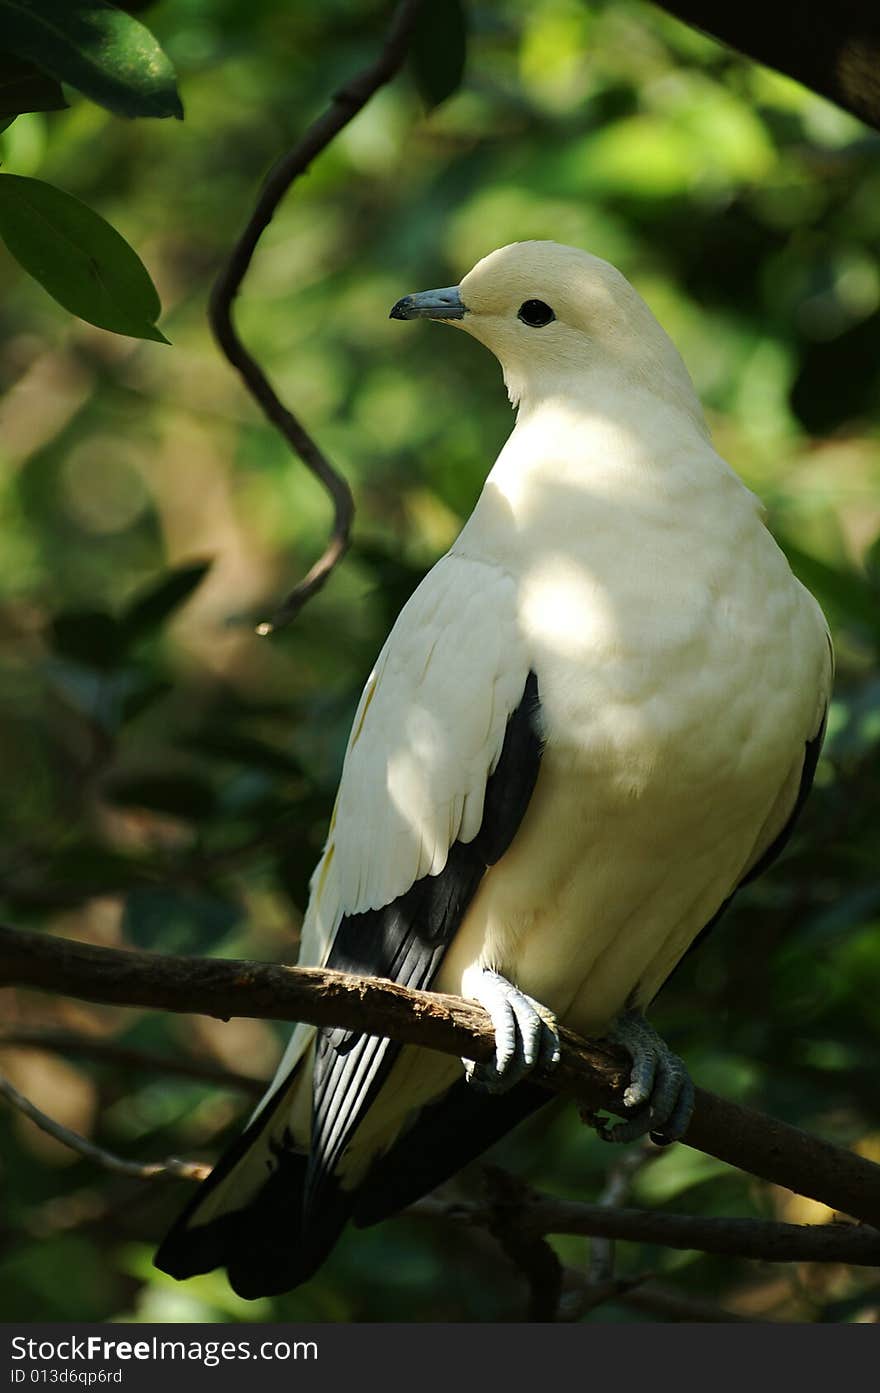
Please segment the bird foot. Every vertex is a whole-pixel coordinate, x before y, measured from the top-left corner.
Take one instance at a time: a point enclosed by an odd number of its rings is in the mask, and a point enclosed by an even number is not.
[[[483,1006],[491,1018],[495,1033],[496,1051],[494,1061],[485,1065],[464,1059],[466,1081],[477,1091],[492,1094],[505,1093],[535,1068],[552,1068],[559,1062],[561,1049],[555,1018],[548,1009],[523,993],[499,973],[481,968],[474,982],[467,984],[467,994]]]
[[[626,1121],[611,1126],[603,1122],[596,1127],[603,1140],[616,1143],[630,1142],[649,1132],[656,1145],[667,1145],[681,1138],[687,1130],[694,1107],[694,1087],[684,1062],[671,1050],[638,1010],[627,1010],[617,1018],[608,1038],[624,1047],[631,1056],[633,1064],[629,1084],[623,1096],[623,1102],[629,1113]]]

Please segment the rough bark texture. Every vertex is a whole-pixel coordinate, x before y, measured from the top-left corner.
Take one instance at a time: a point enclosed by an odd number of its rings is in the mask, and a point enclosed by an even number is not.
[[[297,968],[256,962],[157,955],[95,947],[47,935],[0,927],[0,986],[37,988],[96,1002],[206,1015],[227,1019],[235,1016],[339,1026],[478,1060],[488,1060],[494,1052],[494,1037],[488,1015],[476,1004],[438,993],[410,991],[391,982],[313,968]],[[880,1167],[837,1146],[742,1105],[698,1089],[695,1111],[685,1143],[743,1170],[814,1199],[865,1223],[880,1225]],[[627,1081],[626,1056],[605,1042],[583,1040],[563,1029],[563,1056],[558,1068],[540,1079],[552,1090],[572,1095],[585,1111],[606,1107],[622,1114],[620,1098]]]

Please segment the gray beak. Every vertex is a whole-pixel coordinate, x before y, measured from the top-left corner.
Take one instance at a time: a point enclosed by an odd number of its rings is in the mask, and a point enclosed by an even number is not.
[[[390,312],[390,318],[404,320],[420,318],[440,319],[461,319],[467,312],[467,308],[463,303],[457,286],[406,295],[395,304]]]

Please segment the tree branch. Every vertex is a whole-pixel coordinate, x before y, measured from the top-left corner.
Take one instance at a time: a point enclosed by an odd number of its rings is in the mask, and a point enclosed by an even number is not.
[[[634,1208],[610,1208],[604,1205],[561,1200],[525,1189],[515,1213],[516,1228],[524,1241],[565,1234],[621,1240],[717,1254],[722,1256],[777,1262],[832,1262],[866,1266],[880,1266],[880,1233],[874,1227],[853,1224],[799,1225],[760,1219],[709,1218]],[[445,1203],[433,1197],[411,1206],[407,1213],[483,1226],[494,1232],[498,1217],[492,1204]],[[594,1284],[588,1276],[581,1281],[587,1289]]]
[[[32,987],[91,1001],[229,1018],[234,1016],[338,1026],[485,1062],[494,1056],[494,1035],[488,1015],[477,1004],[437,993],[412,991],[391,982],[316,968],[295,968],[256,962],[157,955],[98,947],[0,926],[0,986]],[[803,1194],[866,1223],[880,1225],[880,1167],[859,1156],[745,1106],[697,1088],[696,1110],[685,1139],[687,1144],[761,1178]],[[562,1029],[563,1053],[558,1069],[540,1078],[553,1091],[572,1094],[587,1111],[605,1107],[625,1115],[620,1099],[628,1079],[627,1056],[606,1042],[586,1041]],[[609,1225],[620,1215],[601,1209]],[[606,1236],[622,1236],[609,1227]]]
[[[644,1139],[639,1146],[623,1152],[609,1168],[605,1186],[596,1201],[601,1208],[620,1208],[629,1196],[635,1178],[639,1171],[662,1155],[662,1151]],[[610,1283],[614,1277],[615,1248],[613,1238],[591,1234],[591,1246],[588,1284]]]
[[[170,1158],[160,1162],[132,1162],[99,1147],[41,1111],[0,1074],[0,1095],[38,1127],[59,1142],[108,1171],[145,1181],[160,1179],[184,1179],[192,1181],[203,1181],[211,1171],[210,1165]]]
[[[880,1267],[880,1233],[872,1227],[852,1224],[797,1225],[759,1219],[705,1218],[632,1208],[609,1208],[601,1205],[570,1202],[549,1197],[530,1205],[520,1221],[525,1232],[540,1234],[578,1234],[634,1241],[735,1257],[778,1262],[839,1262]]]
[[[661,7],[701,31],[712,34],[732,48],[797,80],[880,130],[880,85],[877,75],[880,64],[880,20],[873,0],[847,0],[846,4],[829,5],[826,0],[779,0],[771,6],[749,6],[729,0],[656,0]]]
[[[323,554],[268,620],[257,626],[257,632],[263,636],[290,622],[306,602],[321,588],[348,548],[355,507],[350,488],[296,416],[282,403],[260,365],[242,343],[232,319],[232,307],[261,236],[289,188],[340,131],[360,112],[376,91],[392,79],[403,65],[422,0],[399,0],[379,56],[333,96],[330,106],[313,122],[299,142],[276,163],[267,176],[250,217],[212,289],[209,304],[210,323],[219,346],[265,414],[327,491],[334,505],[334,519],[330,539]]]
[[[528,1292],[526,1319],[531,1322],[552,1322],[557,1318],[563,1281],[563,1268],[555,1251],[544,1236],[521,1222],[522,1216],[527,1213],[532,1191],[521,1179],[497,1167],[484,1166],[484,1179],[487,1201],[482,1210],[482,1221],[525,1280]]]

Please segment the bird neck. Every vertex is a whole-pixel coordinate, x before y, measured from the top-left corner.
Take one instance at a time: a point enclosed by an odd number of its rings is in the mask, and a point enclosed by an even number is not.
[[[525,474],[568,475],[580,482],[606,475],[645,480],[659,473],[676,473],[697,461],[703,470],[708,456],[729,472],[712,448],[710,434],[699,401],[687,376],[676,384],[678,390],[657,390],[656,384],[616,373],[597,371],[538,393],[524,393],[519,402],[516,425],[489,476],[498,479]]]
[[[611,360],[604,363],[592,362],[586,371],[582,365],[572,365],[570,372],[555,372],[551,380],[541,372],[531,372],[518,380],[505,368],[505,381],[520,423],[537,416],[564,413],[590,420],[624,418],[633,430],[656,431],[659,420],[666,421],[671,429],[696,429],[705,441],[709,434],[702,407],[684,363],[670,343],[669,352],[660,357],[632,355],[629,361]]]
[[[485,554],[512,566],[530,545],[560,545],[583,538],[598,526],[627,539],[672,527],[699,531],[709,514],[755,510],[757,502],[732,470],[714,451],[701,410],[618,381],[579,391],[522,399],[515,427],[489,475],[480,498],[454,549],[464,554]]]

